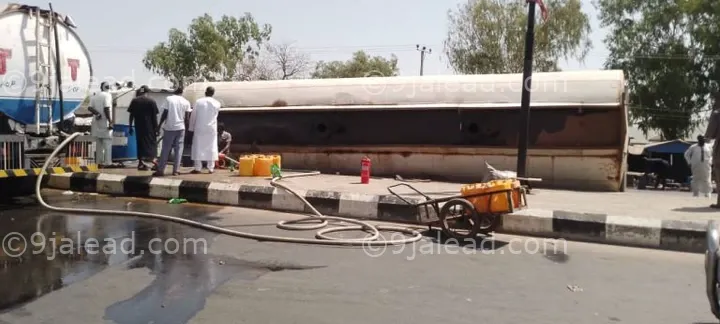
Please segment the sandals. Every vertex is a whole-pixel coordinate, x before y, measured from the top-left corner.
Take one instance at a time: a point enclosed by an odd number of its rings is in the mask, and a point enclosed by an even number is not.
[[[148,167],[146,164],[142,164],[138,166],[137,170],[140,171],[149,171],[147,170],[153,171],[157,171],[158,166],[157,162],[152,162],[152,167]]]

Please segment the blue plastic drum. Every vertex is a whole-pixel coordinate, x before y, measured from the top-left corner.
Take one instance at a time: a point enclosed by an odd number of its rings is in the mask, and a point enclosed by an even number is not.
[[[134,131],[132,135],[129,134],[130,126],[126,125],[120,125],[116,124],[113,133],[113,145],[112,152],[113,162],[122,162],[136,160],[137,158],[137,147],[136,136]]]

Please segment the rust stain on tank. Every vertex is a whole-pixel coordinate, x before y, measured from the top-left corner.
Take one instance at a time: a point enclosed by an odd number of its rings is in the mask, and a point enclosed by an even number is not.
[[[269,106],[274,107],[284,107],[288,106],[288,103],[285,101],[281,99],[277,99],[279,100],[276,100]]]
[[[449,110],[421,110],[412,112],[392,110],[344,111],[339,110],[297,112],[281,110],[273,112],[248,114],[236,113],[221,113],[219,117],[226,125],[232,125],[229,130],[237,143],[249,144],[255,141],[266,145],[325,146],[375,146],[386,145],[410,147],[417,146],[487,147],[506,148],[517,146],[519,113],[513,110],[476,110],[459,113]],[[530,148],[552,149],[556,147],[570,149],[620,147],[623,141],[620,112],[611,109],[588,111],[580,114],[577,109],[549,109],[534,111],[531,116],[529,140]],[[348,99],[339,94],[338,102],[348,105]],[[279,99],[274,102],[273,106],[283,106],[288,104]],[[331,132],[318,130],[317,125],[326,125]]]
[[[396,168],[395,167],[394,163],[393,154],[382,154],[372,153],[372,155],[377,156],[377,163],[385,168],[392,169]]]
[[[432,148],[437,150],[433,152],[411,151],[413,149],[405,147],[400,148],[396,151],[386,150],[374,150],[368,151],[367,147],[357,148],[332,148],[310,147],[306,148],[293,146],[272,146],[272,152],[289,153],[306,153],[323,154],[328,156],[336,154],[364,154],[387,155],[401,156],[405,158],[415,155],[435,155],[458,156],[472,156],[485,155],[514,157],[518,154],[514,152],[507,153],[494,151],[493,148],[488,148],[488,152],[483,152],[482,148],[477,152],[467,153],[469,152],[459,152],[453,148],[427,146],[424,148]],[[593,154],[591,158],[603,158],[615,161],[619,158],[617,153],[610,153],[608,154]],[[241,144],[231,146],[233,150],[239,152],[245,151],[246,147]],[[563,154],[562,157],[572,157],[581,158],[586,156],[582,154]],[[260,152],[271,152],[261,146],[257,146]],[[549,155],[540,155],[537,157],[546,157],[552,159],[556,156]],[[597,149],[592,147],[585,147],[574,150],[591,149]],[[561,150],[565,148],[560,147],[554,149]],[[531,153],[530,156],[537,156]]]
[[[254,144],[283,153],[293,153],[303,155],[317,154],[325,159],[350,154],[369,154],[375,156],[380,166],[390,162],[394,157],[398,167],[431,156],[477,157],[492,156],[512,159],[516,158],[520,116],[519,111],[510,109],[480,109],[457,111],[446,109],[426,109],[411,111],[393,109],[345,110],[339,109],[296,112],[280,108],[270,112],[247,114],[239,112],[221,113],[219,117],[228,127],[234,139],[233,151],[242,152],[244,146]],[[588,158],[597,166],[587,171],[597,178],[620,182],[623,177],[623,169],[625,145],[624,111],[613,108],[601,108],[583,111],[575,108],[558,108],[534,110],[531,115],[529,138],[529,155],[534,159],[551,159],[552,168],[557,172],[569,159],[581,164],[587,162],[584,158]],[[334,104],[352,105],[363,102],[338,92]],[[278,99],[272,105],[278,107],[286,106],[288,102]],[[558,166],[559,157],[564,159]]]
[[[621,132],[615,121],[616,116],[609,114],[580,114],[576,115],[571,115],[566,117],[563,125],[559,125],[545,128],[539,133],[536,143],[540,144],[553,143],[556,145],[560,144],[571,145],[579,145],[591,147],[601,144],[608,138],[614,137]],[[555,131],[557,126],[560,127],[562,131]]]

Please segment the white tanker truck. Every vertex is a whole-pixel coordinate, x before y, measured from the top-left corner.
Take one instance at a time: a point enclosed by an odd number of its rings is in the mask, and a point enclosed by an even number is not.
[[[0,169],[25,169],[39,167],[47,156],[57,144],[62,130],[69,132],[73,123],[74,113],[81,105],[89,92],[93,75],[91,62],[88,52],[80,38],[74,30],[75,26],[71,18],[54,12],[50,4],[50,10],[22,4],[0,4]]]

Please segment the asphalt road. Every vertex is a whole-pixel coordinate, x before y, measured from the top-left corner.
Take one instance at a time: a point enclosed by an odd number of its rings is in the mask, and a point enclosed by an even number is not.
[[[130,218],[55,215],[26,204],[0,206],[0,233],[17,232],[29,238],[37,230],[35,241],[55,242],[56,247],[74,244],[92,248],[89,238],[108,243],[132,238],[136,245],[113,254],[78,252],[75,245],[63,254],[49,248],[39,255],[26,252],[22,259],[4,256],[0,277],[0,323],[153,323],[157,324],[202,323],[494,323],[634,323],[715,323],[704,295],[703,260],[701,255],[577,243],[553,242],[505,235],[461,248],[440,242],[432,232],[422,243],[380,251],[358,248],[337,248],[257,242],[209,233],[174,224]],[[249,232],[311,237],[315,232],[289,232],[274,228],[275,222],[299,216],[239,208],[224,208],[91,196],[56,196],[51,200],[66,205],[111,209],[151,211],[198,219]],[[174,241],[184,245],[185,254],[157,254],[164,242]],[[27,243],[30,251],[49,246]],[[206,252],[198,242],[205,239],[209,247]],[[161,239],[151,248],[152,238]],[[170,243],[166,249],[172,252],[175,246]]]

